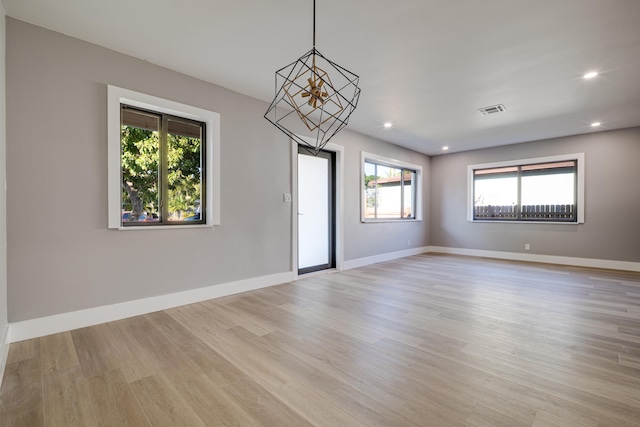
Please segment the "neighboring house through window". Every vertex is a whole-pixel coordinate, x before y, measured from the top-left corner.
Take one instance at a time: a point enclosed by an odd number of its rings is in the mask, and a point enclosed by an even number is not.
[[[421,219],[419,213],[420,185],[422,170],[420,165],[413,165],[393,159],[386,158],[368,153],[362,153],[362,212],[361,216],[363,222],[412,220]]]

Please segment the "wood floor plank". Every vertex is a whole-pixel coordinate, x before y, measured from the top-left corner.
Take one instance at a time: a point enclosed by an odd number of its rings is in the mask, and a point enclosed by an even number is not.
[[[66,373],[71,368],[80,366],[76,351],[70,332],[64,332],[47,336],[40,338],[42,371],[42,375],[46,376],[60,372]]]
[[[147,315],[149,319],[163,335],[173,342],[174,345],[181,350],[184,355],[192,360],[202,373],[204,373],[217,383],[223,385],[231,383],[246,375],[243,372],[196,336],[188,329],[178,322],[165,312],[157,312]]]
[[[614,271],[432,254],[404,258],[332,274],[316,275],[291,283],[12,344],[0,396],[0,425],[81,425],[378,426],[597,426],[640,427],[640,273]]]
[[[232,383],[220,384],[204,374],[200,376],[192,378],[177,386],[177,390],[185,400],[202,420],[206,425],[227,426],[238,426],[238,427],[262,425],[259,419],[255,418],[243,409],[242,403],[237,401],[233,396],[226,391],[225,386]]]
[[[105,328],[101,324],[94,327],[80,329],[71,331],[71,335],[76,352],[85,377],[89,378],[118,368],[120,363],[117,357],[113,353],[110,340],[106,336]]]
[[[35,339],[25,340],[20,342],[14,343],[10,346],[9,352],[7,360],[7,364],[11,364],[25,360],[37,358],[39,362],[40,356],[40,339]]]
[[[56,370],[43,377],[43,399],[45,426],[50,427],[71,427],[98,426],[93,410],[86,383],[79,365],[68,368],[60,371],[61,361],[57,360],[55,364]],[[53,359],[49,358],[45,361],[49,362]]]
[[[294,380],[273,391],[278,399],[291,406],[297,408],[301,416],[314,426],[342,426],[365,427],[378,424],[367,424],[359,420],[356,408],[352,407],[351,410],[346,410],[331,400],[328,399],[308,384]],[[314,405],[308,405],[307,402],[314,402]]]
[[[127,319],[117,322],[111,322],[104,325],[105,329],[104,333],[107,339],[114,343],[112,350],[112,355],[115,358],[124,377],[127,382],[131,383],[146,377],[151,376],[160,371],[160,364],[154,356],[152,349],[146,348],[143,343],[138,341],[135,330],[138,323],[142,321],[142,316]]]
[[[639,373],[640,371],[640,356],[636,357],[633,357],[625,355],[620,354],[619,356],[618,354],[619,363],[620,365],[638,370]]]
[[[331,396],[340,397],[348,394],[353,395],[342,402],[357,400],[364,402],[378,401],[377,410],[385,412],[396,412],[407,418],[419,425],[428,419],[434,420],[434,425],[443,424],[444,420],[436,415],[437,408],[430,407],[425,396],[419,395],[398,373],[386,366],[374,363],[367,350],[358,351],[358,346],[369,346],[363,343],[357,344],[349,351],[344,350],[350,345],[345,342],[335,338],[339,336],[334,334],[331,339],[321,340],[311,337],[302,340],[277,332],[264,337],[296,358],[314,367],[324,375],[346,384],[326,392]],[[346,347],[340,347],[342,351],[336,351],[335,342],[343,342]],[[459,405],[456,409],[456,417],[465,409]],[[363,403],[354,406],[370,406]]]
[[[532,425],[532,427],[583,427],[583,425],[574,423],[567,420],[546,412],[542,410],[538,410]]]
[[[157,374],[143,378],[130,384],[132,390],[150,422],[154,426],[181,426],[188,427],[207,426],[204,422],[171,383],[161,372]]]
[[[485,427],[519,427],[532,426],[531,421],[528,420],[524,421],[508,416],[504,411],[498,411],[482,405],[477,405],[465,421],[465,424],[470,426]]]
[[[146,316],[139,316],[134,318],[126,319],[113,326],[119,340],[126,348],[126,362],[119,367],[129,383],[145,377],[154,375],[161,372],[175,382],[183,381],[202,373],[198,366],[152,324]]]
[[[256,383],[247,377],[240,379],[233,383],[225,386],[225,389],[242,408],[247,413],[259,421],[263,426],[295,426],[304,427],[313,425],[299,414],[267,390]],[[306,400],[305,405],[311,403]]]
[[[618,416],[605,410],[598,412],[598,427],[640,427],[640,419],[632,420],[625,419]]]
[[[403,426],[416,425],[402,414],[389,409],[383,401],[377,402],[363,394],[359,394],[340,379],[326,374],[304,360],[294,356],[275,341],[269,339],[270,335],[258,337],[240,328],[236,332],[237,338],[255,346],[263,358],[268,361],[270,367],[286,369],[290,372],[292,380],[272,392],[285,402],[294,401],[289,405],[297,408],[304,407],[306,412],[302,413],[305,418],[311,421],[316,425],[320,422],[319,415],[329,425],[355,425],[361,423],[368,426],[381,425],[388,425],[391,420],[398,427]],[[302,405],[300,399],[305,399],[316,402],[316,406],[323,408],[306,407]],[[331,413],[333,418],[327,418],[327,413]]]
[[[13,362],[6,365],[0,395],[0,425],[13,426],[44,426],[41,366],[40,354],[31,358],[22,358],[25,345],[16,347],[20,350],[13,351],[12,358]]]
[[[98,425],[103,426],[129,426],[134,427],[151,425],[148,420],[130,387],[119,370],[107,371],[91,377],[87,380],[88,390]]]

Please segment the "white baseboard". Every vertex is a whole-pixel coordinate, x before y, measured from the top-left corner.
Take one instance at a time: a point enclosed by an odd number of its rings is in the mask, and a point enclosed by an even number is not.
[[[0,387],[1,387],[3,379],[7,361],[9,349],[10,344],[8,339],[9,337],[9,325],[6,325],[2,332],[2,336],[0,342]]]
[[[346,261],[344,261],[343,270],[347,270],[377,263],[397,259],[429,252],[430,247],[421,247],[393,252]]]
[[[461,255],[522,261],[555,264],[584,267],[629,271],[640,272],[640,262],[609,260],[559,256],[506,252],[482,250],[458,248],[433,246],[429,248],[429,252]]]
[[[272,286],[293,281],[294,277],[293,271],[270,275],[196,289],[105,306],[54,315],[46,317],[11,323],[4,329],[0,346],[0,385],[6,362],[10,343],[122,319],[207,300]],[[426,246],[345,261],[343,265],[343,271],[382,262],[425,253],[440,253],[512,260],[566,265],[640,272],[640,263],[635,262],[582,258],[494,251],[434,246]]]
[[[194,303],[290,282],[293,280],[293,272],[285,272],[276,274],[248,279],[175,293],[82,310],[22,321],[9,324],[8,342],[16,342],[103,323]]]

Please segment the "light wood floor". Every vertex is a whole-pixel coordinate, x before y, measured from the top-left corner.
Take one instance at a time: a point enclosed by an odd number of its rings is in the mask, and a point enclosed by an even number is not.
[[[421,255],[353,270],[304,279],[297,282],[64,333],[12,344],[0,397],[0,424],[4,426],[178,426],[253,425],[279,426],[640,426],[640,274],[507,262],[438,255]]]

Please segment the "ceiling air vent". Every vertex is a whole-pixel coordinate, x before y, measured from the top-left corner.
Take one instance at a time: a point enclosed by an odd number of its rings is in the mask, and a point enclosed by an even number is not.
[[[492,106],[491,106],[479,109],[480,112],[484,115],[490,115],[500,113],[506,111],[506,109],[504,105],[500,104]]]

